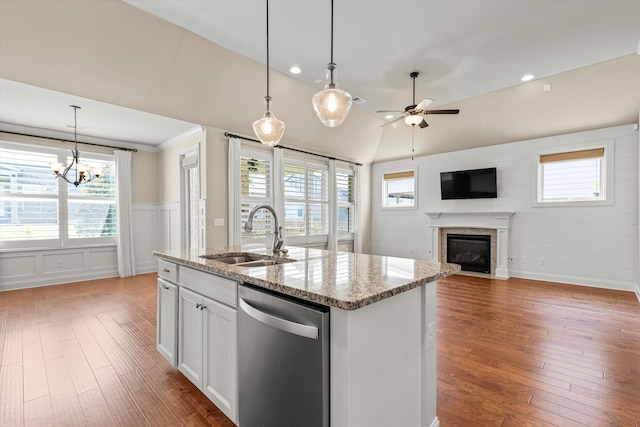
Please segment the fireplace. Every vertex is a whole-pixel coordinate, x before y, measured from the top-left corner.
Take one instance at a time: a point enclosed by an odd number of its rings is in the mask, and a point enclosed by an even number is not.
[[[430,246],[428,253],[433,260],[445,262],[447,258],[447,234],[472,235],[491,235],[489,266],[486,270],[491,277],[504,278],[509,278],[508,260],[509,248],[509,233],[511,226],[511,219],[515,212],[499,212],[427,212],[426,214],[429,218],[431,233]],[[470,274],[488,274],[486,273],[470,272]]]
[[[447,262],[461,265],[462,270],[485,273],[489,274],[491,271],[491,235],[485,235],[453,234],[447,234]]]

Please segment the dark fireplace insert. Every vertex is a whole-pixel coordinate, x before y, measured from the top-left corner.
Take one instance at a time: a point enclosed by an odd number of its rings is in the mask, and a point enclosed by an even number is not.
[[[461,265],[461,269],[465,271],[470,271],[490,274],[491,270],[491,235],[473,235],[447,234],[447,262]]]

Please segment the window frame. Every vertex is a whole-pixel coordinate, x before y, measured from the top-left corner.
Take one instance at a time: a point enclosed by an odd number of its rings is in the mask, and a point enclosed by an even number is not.
[[[288,244],[302,246],[308,245],[327,244],[329,237],[329,209],[331,208],[329,200],[329,169],[327,164],[294,158],[285,156],[283,160],[283,206],[284,217],[282,221],[284,239]],[[290,165],[304,168],[304,199],[299,199],[287,197],[284,185],[286,165]],[[296,203],[303,204],[305,208],[305,235],[300,235],[290,236],[286,234],[286,207],[287,203]],[[324,199],[318,200],[309,198],[308,168],[318,169],[324,171],[324,178],[323,183],[324,189],[323,194]],[[325,216],[323,220],[326,233],[309,235],[309,205],[326,207],[322,211]]]
[[[406,168],[390,170],[382,173],[381,180],[382,178],[382,193],[381,208],[384,210],[418,210],[418,169],[417,168]],[[387,205],[386,202],[388,199],[388,181],[392,181],[386,178],[387,175],[403,174],[406,173],[413,173],[413,205]]]
[[[605,140],[603,141],[597,141],[561,146],[535,151],[532,157],[532,207],[593,206],[614,205],[614,160],[615,156],[614,145],[614,140]],[[543,182],[544,178],[542,156],[558,155],[569,153],[603,149],[604,153],[602,157],[600,168],[600,190],[603,198],[595,199],[580,198],[572,199],[548,200],[542,200]]]
[[[70,227],[69,214],[69,203],[75,201],[91,200],[91,197],[79,197],[69,194],[68,188],[69,184],[63,179],[57,178],[51,171],[51,179],[57,181],[58,190],[57,197],[34,197],[57,201],[58,233],[57,238],[43,239],[17,240],[0,241],[0,252],[18,250],[67,249],[94,246],[112,246],[117,244],[117,230],[115,236],[103,237],[90,237],[84,238],[70,237],[69,232]],[[69,148],[57,147],[48,147],[35,144],[27,144],[9,141],[2,139],[0,143],[0,147],[12,150],[42,154],[52,154],[57,156],[57,161],[67,165],[70,152]],[[87,159],[111,162],[115,164],[114,155],[111,155],[84,151],[82,157],[83,161]],[[103,200],[111,200],[116,203],[115,193],[113,198]]]

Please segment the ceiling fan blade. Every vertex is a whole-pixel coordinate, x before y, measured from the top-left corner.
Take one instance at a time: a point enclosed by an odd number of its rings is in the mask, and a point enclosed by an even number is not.
[[[404,110],[377,110],[376,113],[404,113]]]
[[[429,126],[427,122],[423,119],[422,122],[419,123],[419,127],[422,128],[428,127]]]
[[[457,114],[459,113],[459,109],[444,109],[442,110],[426,110],[422,113],[425,114]]]
[[[388,121],[381,125],[381,127],[385,127],[386,126],[394,123],[403,119],[404,117],[405,116],[402,116],[395,118],[389,121]]]
[[[417,104],[416,109],[423,110],[425,110],[428,106],[434,102],[434,100],[432,99],[426,98],[421,101],[421,102]]]

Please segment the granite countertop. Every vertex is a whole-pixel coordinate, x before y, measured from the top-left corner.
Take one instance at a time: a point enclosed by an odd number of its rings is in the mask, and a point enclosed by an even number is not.
[[[288,257],[297,261],[262,267],[249,267],[238,265],[230,265],[210,259],[202,258],[201,255],[209,255],[232,256],[247,252],[267,255],[266,249],[235,246],[210,249],[204,251],[153,251],[155,256],[184,265],[227,277],[241,282],[245,282],[313,302],[346,310],[354,310],[460,271],[460,266],[440,262],[332,251],[295,247],[288,247],[289,251]]]

